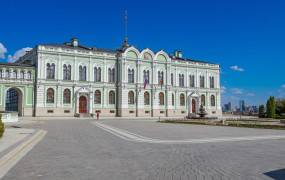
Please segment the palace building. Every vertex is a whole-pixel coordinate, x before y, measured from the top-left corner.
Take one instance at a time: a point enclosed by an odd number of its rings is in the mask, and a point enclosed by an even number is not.
[[[220,65],[183,57],[181,52],[176,50],[173,56],[163,51],[154,52],[148,48],[140,50],[130,45],[125,41],[121,48],[116,50],[84,46],[74,37],[70,42],[61,44],[42,44],[35,47],[14,63],[0,63],[0,111],[18,111],[19,116],[91,116],[99,112],[101,116],[137,117],[194,116],[199,112],[199,106],[204,106],[208,116],[221,116]]]

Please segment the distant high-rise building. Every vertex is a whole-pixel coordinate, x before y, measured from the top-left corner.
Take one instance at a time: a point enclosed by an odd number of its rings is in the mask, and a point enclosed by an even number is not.
[[[244,100],[240,100],[239,103],[239,108],[240,112],[245,112],[245,101]]]
[[[228,104],[224,104],[223,111],[226,112],[231,112],[232,111],[231,102],[226,103]]]

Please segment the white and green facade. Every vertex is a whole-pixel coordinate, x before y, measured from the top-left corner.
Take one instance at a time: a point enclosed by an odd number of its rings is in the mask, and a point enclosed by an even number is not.
[[[32,78],[24,80],[2,78],[0,86],[0,106],[1,110],[5,110],[6,90],[14,86],[22,95],[21,105],[23,110],[21,115],[28,116],[89,116],[98,113],[103,116],[138,117],[181,116],[194,115],[198,113],[200,104],[204,106],[209,116],[217,116],[221,115],[220,65],[183,58],[178,50],[174,55],[170,55],[162,50],[157,52],[147,49],[140,50],[125,43],[119,50],[112,50],[86,47],[79,44],[77,39],[72,39],[72,42],[61,44],[48,44],[38,45],[17,61],[16,64],[21,64],[24,66],[16,66],[17,70],[32,71]],[[3,67],[3,74],[5,74],[5,67]],[[12,64],[10,70],[13,71]]]

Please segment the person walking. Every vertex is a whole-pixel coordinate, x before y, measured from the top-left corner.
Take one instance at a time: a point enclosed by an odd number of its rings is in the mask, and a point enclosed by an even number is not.
[[[99,120],[99,112],[97,110],[97,120]]]

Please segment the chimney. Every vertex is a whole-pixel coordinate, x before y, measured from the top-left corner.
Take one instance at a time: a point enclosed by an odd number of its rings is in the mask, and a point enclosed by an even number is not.
[[[71,40],[71,44],[73,47],[77,47],[78,45],[78,39],[76,38],[72,38]]]
[[[182,58],[182,51],[178,50],[175,50],[174,55],[176,58]]]

